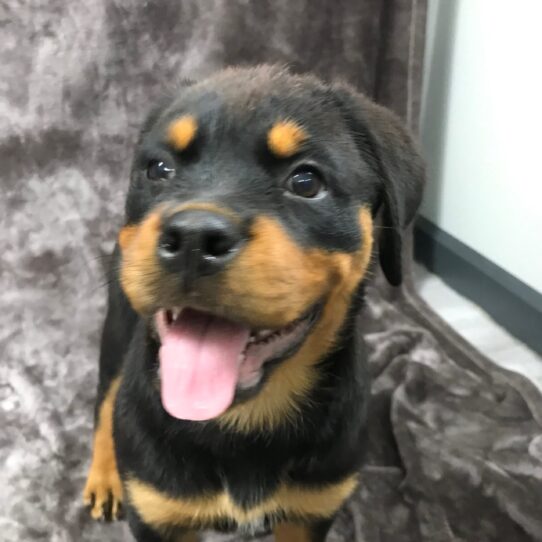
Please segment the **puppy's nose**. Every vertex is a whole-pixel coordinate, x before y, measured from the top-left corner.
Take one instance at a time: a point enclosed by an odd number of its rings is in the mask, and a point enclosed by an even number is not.
[[[163,223],[162,232],[158,244],[158,257],[163,267],[167,270],[173,272],[182,272],[186,278],[195,278],[200,275],[208,275],[218,271],[231,259],[239,247],[242,237],[239,225],[220,214],[202,210],[185,210],[172,215]]]

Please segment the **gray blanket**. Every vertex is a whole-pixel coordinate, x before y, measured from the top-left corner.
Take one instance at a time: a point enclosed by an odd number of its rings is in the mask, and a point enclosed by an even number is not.
[[[0,259],[0,541],[67,541],[130,540],[123,525],[93,524],[81,506],[80,496],[90,456],[93,400],[97,378],[97,345],[105,298],[103,258],[110,251],[121,218],[132,144],[139,124],[149,105],[181,77],[200,77],[226,64],[278,61],[290,63],[294,70],[312,70],[326,77],[343,77],[393,108],[414,126],[417,117],[425,8],[423,1],[227,0],[94,1],[88,2],[0,0],[1,45],[0,112]],[[393,293],[376,279],[359,323],[369,344],[373,399],[370,420],[370,451],[359,491],[345,506],[330,536],[331,541],[381,542],[456,541],[474,542],[542,540],[542,399],[530,383],[491,364],[467,346],[417,299],[409,284]]]

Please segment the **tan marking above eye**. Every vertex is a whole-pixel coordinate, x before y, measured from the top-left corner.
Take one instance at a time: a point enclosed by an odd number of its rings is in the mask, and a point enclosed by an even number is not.
[[[178,151],[183,151],[187,149],[194,140],[198,129],[198,125],[194,116],[190,115],[183,115],[170,123],[167,132],[167,139],[169,144]]]
[[[302,127],[293,121],[279,121],[272,126],[267,135],[267,143],[270,150],[273,154],[280,158],[286,158],[291,156],[300,150],[303,143],[309,136]]]

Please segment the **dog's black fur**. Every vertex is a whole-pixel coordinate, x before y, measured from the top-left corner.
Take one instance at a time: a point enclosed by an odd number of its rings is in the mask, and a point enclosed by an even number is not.
[[[179,94],[152,112],[144,126],[136,151],[126,209],[126,225],[138,225],[162,203],[201,201],[218,203],[241,217],[246,242],[250,243],[250,226],[256,216],[272,216],[304,252],[315,249],[332,254],[352,254],[367,240],[358,222],[358,210],[365,205],[374,217],[380,209],[384,220],[380,232],[380,261],[387,279],[394,285],[401,284],[401,236],[419,204],[424,170],[414,144],[395,116],[345,85],[325,84],[311,77],[294,76],[282,69],[265,67],[227,70],[203,82],[182,84]],[[115,378],[123,374],[114,409],[114,440],[117,467],[124,482],[133,476],[171,497],[186,499],[227,491],[232,501],[246,511],[270,498],[283,481],[318,491],[357,472],[363,456],[369,380],[363,343],[354,319],[363,301],[365,274],[350,295],[347,312],[331,350],[313,359],[319,378],[309,396],[302,399],[294,419],[286,418],[271,429],[239,430],[216,421],[198,422],[177,420],[164,411],[156,385],[159,343],[149,326],[151,310],[134,312],[118,278],[123,262],[122,251],[116,246],[107,314],[102,340],[96,422],[99,429],[101,409]],[[123,503],[137,541],[179,540],[185,529],[214,528],[221,529],[244,528],[232,518],[220,517],[212,524],[196,519],[189,525],[145,525],[140,512],[128,500]],[[266,146],[266,133],[278,119],[295,120],[310,136],[292,157],[275,157]],[[308,199],[285,193],[284,180],[306,163],[318,171],[326,183],[325,197]],[[299,540],[324,541],[334,515],[302,517],[284,510],[272,516],[259,518],[264,526],[279,520],[305,525],[305,534]],[[167,124],[184,113],[197,117],[198,130],[189,148],[177,153],[163,141]],[[151,182],[146,173],[150,161],[162,160],[175,167],[175,176],[168,181]],[[111,503],[98,503],[90,485],[88,492],[106,516],[111,514]],[[204,308],[214,311],[212,294],[204,301]],[[246,399],[241,393],[236,399],[239,404]],[[259,387],[250,396],[258,399]]]

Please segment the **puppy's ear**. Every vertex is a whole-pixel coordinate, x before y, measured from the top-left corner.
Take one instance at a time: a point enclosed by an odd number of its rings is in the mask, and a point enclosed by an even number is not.
[[[333,93],[343,112],[344,117],[354,136],[360,152],[365,160],[370,164],[381,181],[381,192],[379,206],[382,207],[383,229],[380,236],[379,249],[380,262],[385,275],[390,284],[396,286],[402,283],[402,245],[404,230],[411,222],[420,204],[425,177],[424,164],[414,142],[398,117],[387,109],[376,104],[366,97],[346,85],[334,87]]]

